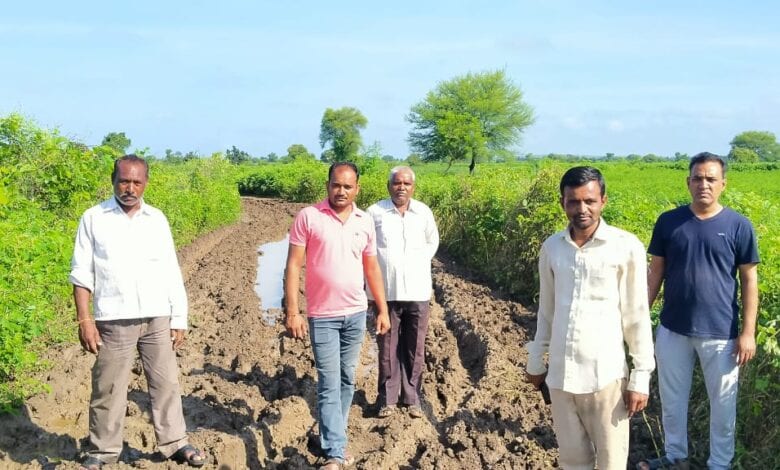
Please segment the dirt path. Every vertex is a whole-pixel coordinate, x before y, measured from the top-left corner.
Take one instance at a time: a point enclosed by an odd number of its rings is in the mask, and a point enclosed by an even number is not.
[[[300,205],[264,199],[244,199],[241,222],[202,237],[179,253],[190,300],[191,330],[179,359],[185,414],[193,443],[205,449],[211,456],[210,468],[228,469],[261,468],[311,468],[320,462],[316,422],[316,377],[310,345],[285,337],[280,310],[262,311],[254,289],[259,245],[282,239]],[[376,345],[373,335],[367,336],[358,372],[358,384],[350,419],[350,449],[358,458],[357,469],[556,468],[557,452],[549,411],[538,394],[523,382],[521,373],[526,355],[522,347],[534,323],[534,315],[517,303],[496,297],[489,288],[466,279],[454,266],[435,259],[434,273],[435,295],[426,352],[427,369],[424,375],[424,419],[414,419],[402,413],[383,420],[375,416],[376,382]],[[47,358],[55,365],[43,378],[51,385],[52,393],[31,398],[18,416],[0,416],[0,468],[74,468],[87,432],[90,369],[94,359],[75,344],[54,347]],[[122,462],[112,468],[181,468],[158,459],[141,365],[137,363],[133,370],[125,428],[126,447]],[[641,420],[631,425],[637,440],[644,440]],[[646,445],[632,443],[632,461],[637,449]]]

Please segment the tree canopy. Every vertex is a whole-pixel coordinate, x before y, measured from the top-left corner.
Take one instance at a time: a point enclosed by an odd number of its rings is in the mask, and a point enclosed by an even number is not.
[[[360,130],[365,128],[368,121],[358,109],[350,107],[345,107],[338,109],[326,108],[321,121],[320,143],[323,148],[330,142],[332,152],[325,151],[322,156],[330,161],[344,161],[354,159],[360,149],[362,142]]]
[[[130,147],[132,141],[126,136],[124,132],[109,132],[103,139],[101,145],[110,147],[116,150],[120,153],[126,152],[126,149]]]
[[[294,144],[288,147],[286,157],[284,157],[284,161],[288,161],[313,160],[315,159],[315,155],[309,152],[305,146],[301,144]]]
[[[251,157],[248,153],[239,149],[233,145],[231,149],[227,149],[225,155],[227,160],[236,165],[249,161]]]
[[[471,159],[470,171],[473,172],[476,162],[499,155],[506,155],[510,146],[519,143],[523,130],[533,122],[533,109],[524,102],[522,91],[509,80],[503,70],[493,72],[471,73],[440,83],[435,90],[428,93],[425,100],[413,106],[407,119],[413,126],[408,139],[411,149],[422,156],[424,161],[447,161],[451,164],[456,161]]]
[[[750,154],[744,151],[739,151],[738,149],[750,150],[757,155],[759,160],[764,161],[776,161],[780,160],[780,145],[777,141],[774,133],[766,131],[746,131],[739,134],[730,142],[731,150],[728,157],[736,161],[750,161],[754,159]]]

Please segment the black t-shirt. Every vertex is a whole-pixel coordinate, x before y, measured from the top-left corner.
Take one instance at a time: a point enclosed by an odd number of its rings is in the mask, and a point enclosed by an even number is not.
[[[738,266],[760,262],[754,230],[748,219],[725,206],[716,216],[703,220],[696,217],[687,205],[661,214],[656,223],[648,251],[652,255],[664,258],[664,304],[660,315],[661,322],[666,328],[679,334],[694,337],[720,339],[733,339],[738,335],[739,307],[737,301],[738,284],[736,278]]]

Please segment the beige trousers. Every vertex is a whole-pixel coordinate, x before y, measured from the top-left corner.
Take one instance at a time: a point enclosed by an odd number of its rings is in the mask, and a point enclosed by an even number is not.
[[[553,424],[559,447],[561,468],[568,470],[593,470],[597,463],[599,470],[625,470],[627,465],[629,438],[629,421],[626,407],[623,400],[623,395],[626,385],[625,379],[619,379],[598,392],[582,394],[573,394],[557,389],[551,389]]]
[[[135,349],[139,351],[148,385],[152,408],[152,417],[159,451],[167,458],[188,443],[178,382],[178,368],[171,338],[169,317],[147,318],[96,322],[102,341],[92,372],[92,392],[89,417],[90,447],[87,453],[106,463],[116,463],[123,448],[123,424],[126,413],[129,376],[135,356]]]

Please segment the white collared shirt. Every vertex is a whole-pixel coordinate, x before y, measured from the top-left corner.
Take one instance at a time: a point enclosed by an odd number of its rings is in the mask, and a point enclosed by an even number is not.
[[[628,385],[629,390],[648,394],[651,373],[655,366],[651,327],[647,296],[647,262],[644,247],[637,237],[630,233],[608,225],[602,219],[591,240],[579,247],[572,241],[568,228],[549,237],[542,245],[539,261],[540,291],[536,338],[527,345],[528,357],[527,372],[536,375],[546,372],[542,357],[549,351],[549,369],[546,381],[549,387],[572,393],[591,393],[601,390],[616,379],[629,377],[624,342],[633,363]]]
[[[161,211],[142,202],[139,210],[131,217],[124,212],[113,196],[102,203],[85,211],[78,226],[69,280],[72,284],[86,288],[93,293],[93,309],[95,320],[100,321],[150,317],[171,316],[171,329],[187,329],[187,298],[171,232],[167,219]]]
[[[369,207],[366,212],[372,216],[376,228],[377,240],[377,254],[384,281],[386,295],[388,301],[430,301],[432,290],[431,261],[439,245],[439,234],[433,215],[429,207],[420,201],[411,199],[408,207],[403,216],[390,199],[384,199]]]

